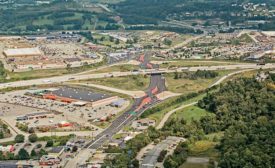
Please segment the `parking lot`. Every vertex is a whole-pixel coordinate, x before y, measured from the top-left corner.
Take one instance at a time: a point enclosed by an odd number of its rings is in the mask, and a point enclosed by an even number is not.
[[[128,100],[123,106],[119,108],[115,107],[112,107],[108,104],[97,106],[96,107],[90,106],[83,106],[81,107],[66,103],[52,100],[44,99],[42,99],[30,96],[26,96],[25,93],[26,91],[22,90],[24,91],[15,91],[7,93],[1,95],[0,100],[0,102],[6,102],[8,103],[21,105],[29,107],[34,107],[34,108],[43,110],[60,112],[67,116],[68,118],[72,119],[76,117],[80,117],[84,119],[95,119],[110,115],[115,115],[120,111],[126,108],[129,104]],[[74,121],[79,121],[79,119],[78,119]]]
[[[11,126],[16,130],[18,130],[15,126],[17,121],[17,117],[30,114],[48,112],[53,114],[52,117],[48,117],[23,121],[19,122],[35,127],[44,126],[55,126],[62,121],[67,121],[71,123],[76,123],[79,127],[69,128],[64,128],[58,131],[80,131],[79,126],[83,127],[90,127],[92,131],[98,128],[87,121],[92,121],[90,120],[100,121],[101,117],[113,116],[117,115],[121,111],[127,108],[130,103],[129,101],[125,101],[124,105],[120,107],[114,107],[109,104],[107,104],[95,107],[89,106],[85,106],[81,107],[70,104],[52,100],[44,99],[39,98],[25,95],[25,91],[16,91],[3,94],[0,97],[0,116]]]
[[[91,64],[96,63],[102,61],[102,58],[98,56],[87,46],[79,43],[81,36],[75,35],[69,35],[65,36],[63,35],[57,34],[52,36],[34,37],[23,37],[19,36],[15,38],[16,37],[5,38],[0,41],[0,57],[6,64],[8,68],[18,72],[23,71],[28,71],[31,69],[38,69],[61,68],[66,68],[68,64],[72,67],[76,67],[81,66],[85,63],[86,64]],[[8,51],[13,51],[11,52],[6,52]],[[36,52],[32,52],[35,50]],[[6,53],[10,54],[3,54]]]

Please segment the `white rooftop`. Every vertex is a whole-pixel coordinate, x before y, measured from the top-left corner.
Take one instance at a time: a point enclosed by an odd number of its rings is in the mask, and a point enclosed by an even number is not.
[[[26,56],[24,55],[31,56],[40,55],[42,54],[40,50],[38,49],[40,48],[19,48],[15,49],[8,49],[4,51],[4,53],[7,57],[14,56]]]

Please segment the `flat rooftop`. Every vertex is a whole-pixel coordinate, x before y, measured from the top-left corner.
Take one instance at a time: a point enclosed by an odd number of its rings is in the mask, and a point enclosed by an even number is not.
[[[52,94],[57,95],[55,96],[63,97],[67,98],[72,99],[83,101],[90,102],[95,102],[99,100],[105,99],[111,97],[111,96],[106,94],[100,93],[96,93],[86,89],[82,89],[66,87],[64,87],[52,92]]]
[[[18,56],[35,56],[39,55],[38,56],[42,54],[40,50],[37,48],[19,48],[15,49],[8,49],[4,51],[4,53],[7,57]]]

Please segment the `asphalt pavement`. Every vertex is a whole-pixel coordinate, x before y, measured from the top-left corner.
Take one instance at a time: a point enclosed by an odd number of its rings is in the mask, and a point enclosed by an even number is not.
[[[96,135],[95,140],[94,140],[90,142],[85,145],[85,148],[94,149],[98,149],[102,144],[108,140],[110,140],[112,136],[118,132],[126,125],[130,123],[140,115],[147,109],[159,102],[160,101],[156,99],[155,94],[160,93],[166,90],[165,84],[165,80],[160,72],[155,74],[151,74],[150,77],[150,84],[147,90],[146,91],[146,95],[140,98],[136,98],[131,108],[127,111],[114,120],[110,126],[97,136]],[[150,69],[151,68],[145,65],[151,64],[154,69],[159,67],[156,65],[150,63],[150,59],[148,54],[146,54],[144,58],[144,62],[142,62],[140,66],[144,68]],[[145,105],[141,108],[138,108],[142,103],[144,99],[148,98],[149,97],[151,98],[151,102]],[[156,93],[152,94],[152,90],[156,88],[158,88]]]

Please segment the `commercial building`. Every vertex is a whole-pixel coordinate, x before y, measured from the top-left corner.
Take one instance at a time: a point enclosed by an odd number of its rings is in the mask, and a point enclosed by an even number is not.
[[[56,157],[56,158],[61,156],[64,151],[64,147],[63,146],[59,146],[57,147],[53,147],[48,153],[49,156],[53,156]]]
[[[86,89],[73,88],[69,87],[63,87],[53,91],[45,93],[42,98],[54,100],[58,100],[62,102],[71,103],[72,103],[76,106],[85,106],[86,104],[95,105],[108,104],[118,99],[118,97],[116,96],[112,96],[102,93],[98,93],[90,91]]]
[[[3,54],[8,58],[17,57],[29,57],[42,56],[42,52],[37,48],[18,48],[14,49],[10,49],[4,50]]]

